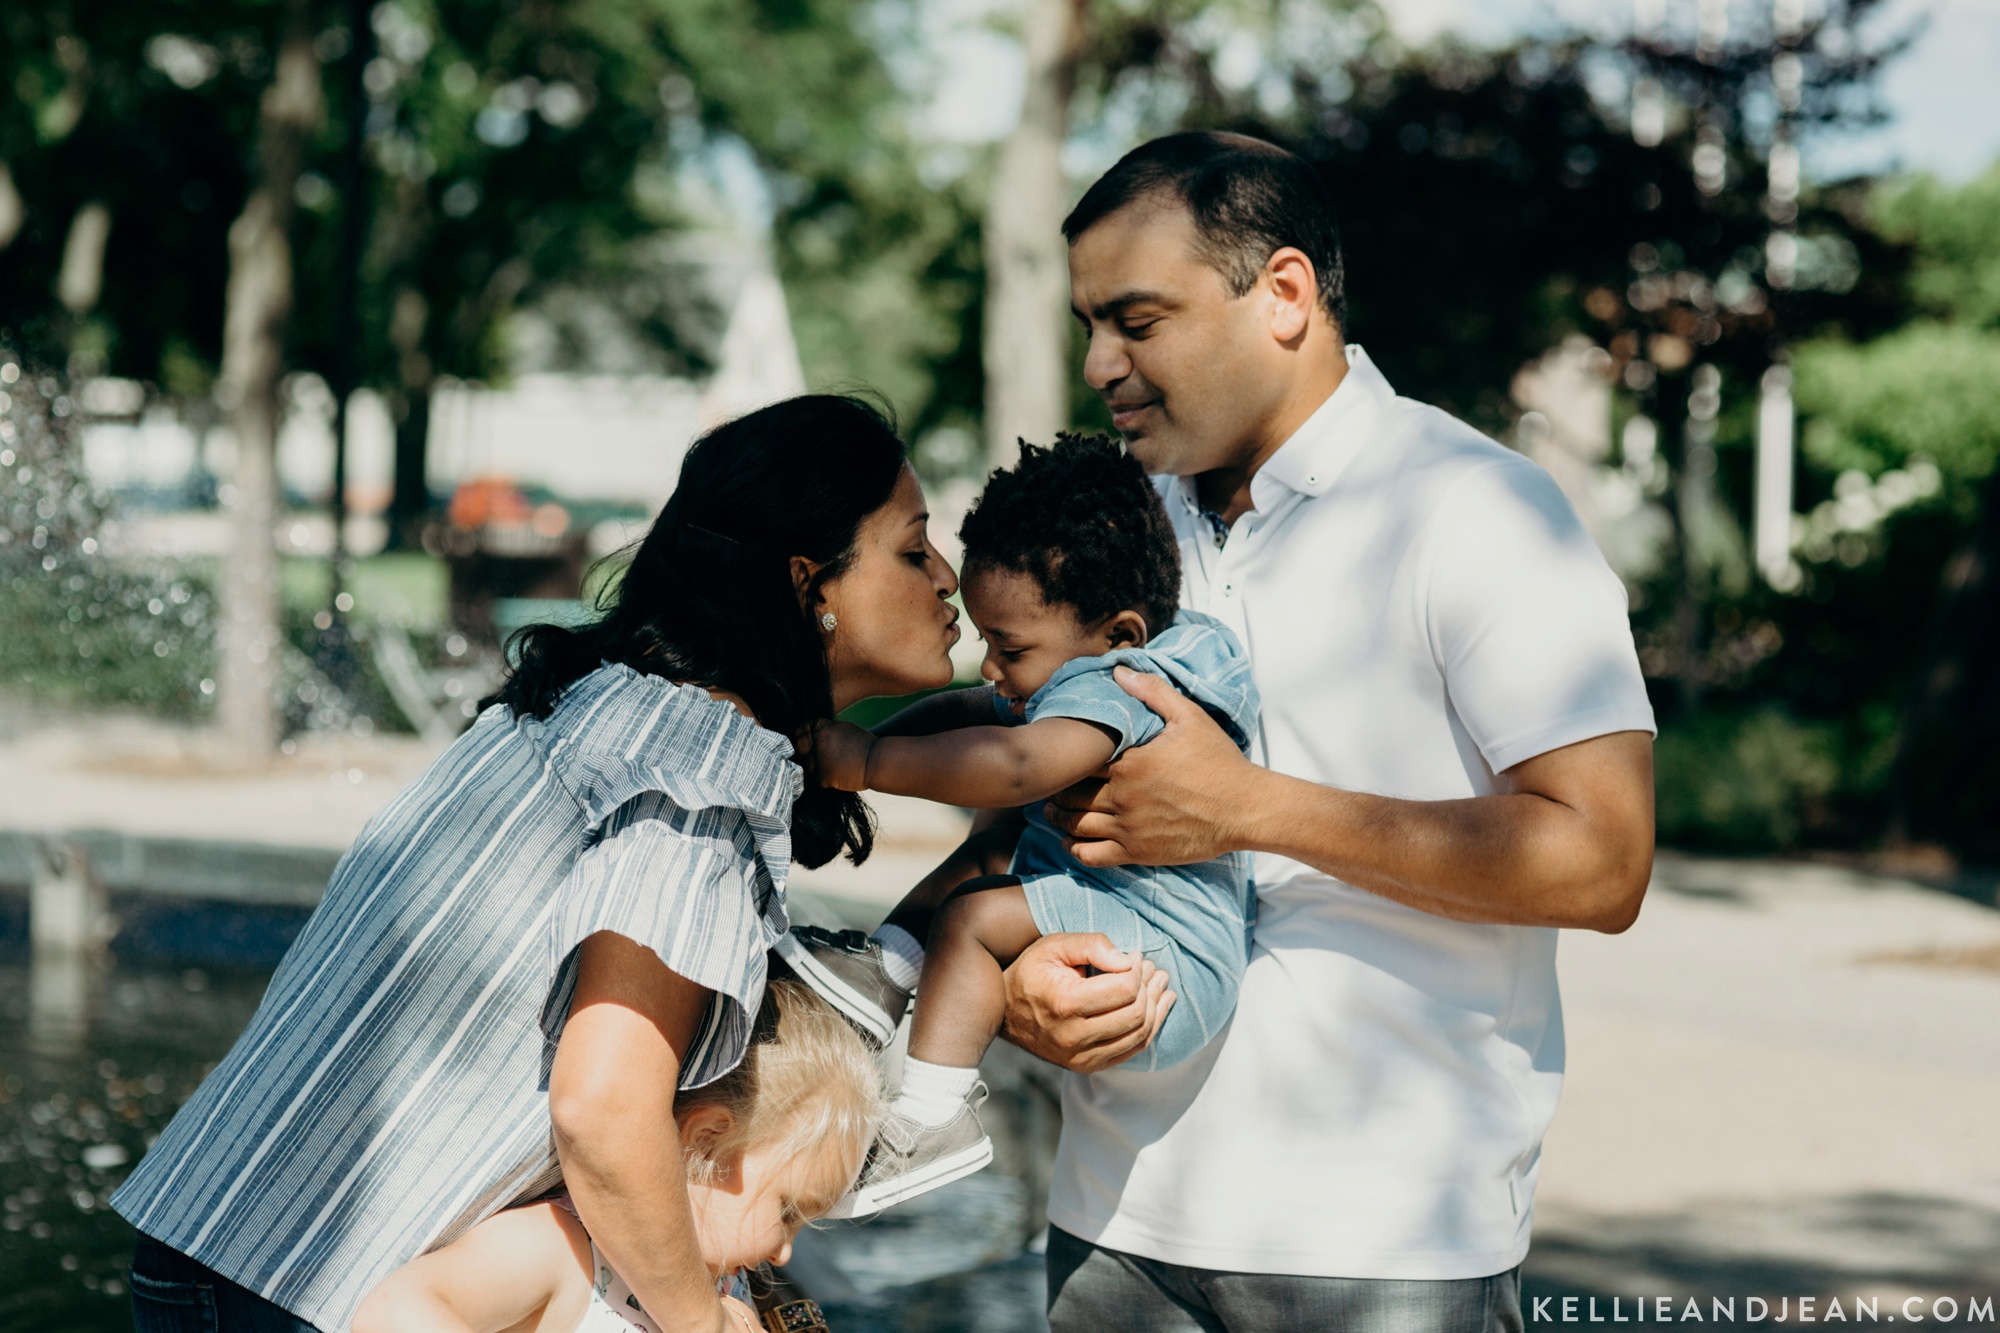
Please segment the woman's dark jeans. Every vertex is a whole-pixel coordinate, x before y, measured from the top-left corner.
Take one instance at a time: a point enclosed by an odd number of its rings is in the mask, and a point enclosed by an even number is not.
[[[166,1245],[142,1233],[138,1239],[130,1275],[136,1333],[319,1333],[316,1327]]]

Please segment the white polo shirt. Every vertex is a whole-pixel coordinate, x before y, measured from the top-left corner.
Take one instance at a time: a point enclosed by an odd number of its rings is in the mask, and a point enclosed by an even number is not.
[[[1507,1271],[1526,1255],[1540,1141],[1556,1105],[1564,1060],[1553,929],[1456,923],[1394,903],[1281,856],[1258,856],[1255,944],[1232,1025],[1199,1056],[1165,1072],[1065,1076],[1063,1131],[1048,1214],[1057,1227],[1115,1250],[1210,1269],[1361,1278],[1460,1279]],[[1618,581],[1545,471],[1438,410],[1397,396],[1359,347],[1349,346],[1350,370],[1336,391],[1252,479],[1252,504],[1220,546],[1187,478],[1158,481],[1182,545],[1185,605],[1223,619],[1247,646],[1264,710],[1253,758],[1277,771],[1335,787],[1424,801],[1492,794],[1497,773],[1543,752],[1600,735],[1654,727]]]

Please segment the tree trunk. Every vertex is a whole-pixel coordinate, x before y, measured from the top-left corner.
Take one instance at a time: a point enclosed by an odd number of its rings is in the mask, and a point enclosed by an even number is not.
[[[363,259],[371,218],[371,178],[366,159],[366,129],[370,102],[365,73],[375,51],[368,0],[347,0],[345,11],[351,40],[340,74],[347,118],[346,135],[338,160],[336,187],[341,204],[339,278],[347,286],[336,307],[334,324],[336,349],[328,380],[335,398],[333,480],[331,502],[333,537],[329,560],[329,596],[327,610],[333,625],[322,639],[323,654],[331,658],[332,674],[344,691],[352,685],[354,674],[342,609],[348,572],[347,541],[349,452],[347,443],[352,399],[361,385]]]
[[[58,298],[71,315],[80,318],[95,308],[102,293],[105,254],[112,225],[112,215],[107,205],[99,200],[82,205],[74,216],[67,234],[56,285]]]
[[[19,232],[25,220],[25,205],[13,180],[11,172],[4,161],[0,161],[0,250],[7,248]]]
[[[220,391],[238,445],[231,508],[233,546],[219,589],[222,612],[215,726],[225,747],[242,757],[268,754],[279,738],[273,694],[274,665],[281,634],[277,558],[273,540],[279,502],[275,455],[280,420],[285,325],[292,303],[292,267],[288,231],[305,150],[322,111],[320,73],[302,3],[290,4],[285,37],[260,110],[260,172],[257,185],[231,229]]]
[[[429,307],[416,288],[405,286],[397,292],[389,327],[390,340],[397,350],[401,388],[396,410],[392,501],[390,514],[391,540],[396,549],[420,550],[424,525],[431,510],[427,472],[430,393],[435,378],[432,361],[425,350],[425,336],[429,323]]]
[[[422,548],[423,530],[431,510],[427,479],[428,435],[430,423],[430,385],[422,384],[402,390],[399,412],[394,423],[393,488],[389,518],[391,543],[395,550],[417,550]]]
[[[985,222],[987,281],[984,332],[984,406],[989,462],[997,467],[1012,463],[1020,437],[1044,444],[1068,424],[1069,296],[1066,247],[1060,229],[1069,198],[1060,159],[1083,34],[1083,0],[1028,0],[1023,33],[1027,57],[1027,81],[1020,121],[1002,146]]]

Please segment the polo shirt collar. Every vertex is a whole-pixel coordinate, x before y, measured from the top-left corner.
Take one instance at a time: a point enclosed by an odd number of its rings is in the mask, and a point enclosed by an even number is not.
[[[1260,468],[1250,484],[1254,508],[1266,510],[1287,490],[1311,497],[1323,494],[1372,437],[1371,426],[1396,393],[1361,346],[1349,344],[1345,349],[1349,369],[1336,389]]]
[[[1397,395],[1362,347],[1349,343],[1345,349],[1349,370],[1331,395],[1305,420],[1256,473],[1251,482],[1252,510],[1266,512],[1288,491],[1308,497],[1322,495],[1373,436],[1372,425]],[[1175,477],[1184,504],[1191,513],[1200,513],[1194,476]]]

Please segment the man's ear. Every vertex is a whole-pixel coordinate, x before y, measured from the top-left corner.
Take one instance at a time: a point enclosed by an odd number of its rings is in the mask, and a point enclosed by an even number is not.
[[[1101,630],[1108,642],[1111,650],[1144,647],[1150,637],[1145,619],[1138,611],[1128,609],[1120,611],[1103,623]]]
[[[1272,304],[1272,334],[1281,343],[1292,344],[1304,336],[1309,327],[1313,311],[1320,303],[1318,282],[1312,262],[1296,247],[1282,247],[1272,254],[1265,267],[1265,278],[1268,283]]]

